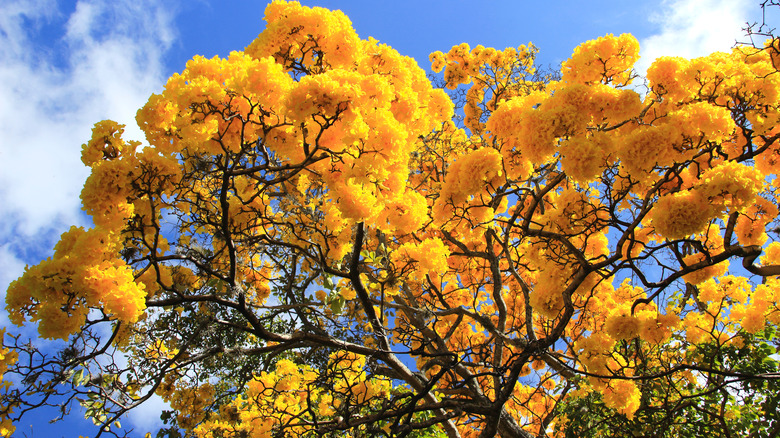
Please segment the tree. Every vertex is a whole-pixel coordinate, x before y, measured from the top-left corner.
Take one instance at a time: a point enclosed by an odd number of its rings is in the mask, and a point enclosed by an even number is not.
[[[0,433],[11,434],[13,420],[40,406],[81,404],[98,426],[97,435],[122,435],[119,418],[157,393],[170,404],[160,436],[235,437],[262,436],[536,436],[702,436],[774,436],[780,429],[775,331],[780,320],[780,258],[776,175],[780,166],[780,40],[770,39],[765,47],[745,46],[699,59],[661,58],[649,68],[643,94],[633,70],[639,47],[632,35],[609,35],[580,45],[555,78],[537,73],[533,45],[498,50],[464,45],[430,55],[434,69],[463,107],[455,113],[450,94],[434,86],[413,60],[372,39],[360,40],[344,14],[277,0],[266,8],[267,29],[242,52],[233,52],[227,59],[195,57],[136,116],[149,144],[122,140],[123,126],[111,121],[98,122],[81,156],[92,170],[80,198],[95,227],[64,232],[52,257],[31,268],[7,290],[7,307],[13,323],[35,322],[42,338],[65,340],[65,347],[54,356],[9,334],[0,355],[6,380]]]

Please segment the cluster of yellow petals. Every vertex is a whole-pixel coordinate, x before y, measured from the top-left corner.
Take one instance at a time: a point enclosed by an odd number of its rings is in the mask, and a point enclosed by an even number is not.
[[[195,436],[208,438],[221,436],[225,433],[243,433],[249,436],[270,436],[273,429],[292,417],[300,414],[307,406],[308,386],[316,375],[308,366],[301,367],[284,358],[278,362],[273,373],[263,373],[248,383],[246,393],[237,397],[220,409],[218,413],[201,422],[193,431]]]
[[[448,265],[447,260],[450,254],[449,248],[438,238],[430,238],[418,243],[413,242],[409,242],[402,245],[392,254],[391,259],[394,264],[399,267],[401,271],[411,270],[410,279],[420,281],[424,280],[426,275],[431,277],[436,278],[445,273],[448,269]]]
[[[500,102],[487,121],[486,128],[500,143],[509,179],[526,179],[534,169],[531,163],[538,165],[551,161],[558,156],[562,157],[562,166],[577,182],[586,182],[601,174],[604,168],[612,164],[621,156],[628,162],[647,162],[647,157],[634,157],[629,150],[621,152],[617,146],[624,144],[622,140],[623,131],[606,133],[593,129],[604,124],[623,122],[638,115],[643,107],[640,98],[635,91],[627,89],[617,89],[604,84],[585,85],[578,83],[559,82],[548,85],[548,92],[536,91]]]
[[[780,81],[777,77],[768,52],[747,47],[734,48],[731,53],[717,52],[709,56],[690,60],[678,57],[660,57],[648,68],[647,79],[655,95],[662,97],[670,105],[689,102],[700,97],[706,97],[717,105],[723,107],[736,96],[743,103],[755,104],[776,102],[780,85]],[[746,113],[756,135],[760,135],[775,127],[777,120],[777,108],[773,105],[755,107]]]
[[[627,279],[617,288],[606,287],[594,290],[593,295],[589,297],[587,307],[587,332],[574,343],[574,351],[585,370],[600,377],[588,377],[588,386],[602,395],[605,405],[631,418],[639,407],[640,392],[636,383],[630,378],[634,376],[634,366],[620,354],[613,351],[619,342],[638,340],[647,345],[659,345],[667,341],[682,325],[680,318],[669,308],[662,314],[654,304],[640,306],[632,310],[632,304],[636,299],[645,297],[643,288],[632,286]],[[615,375],[618,379],[609,379]]]
[[[435,222],[441,224],[458,217],[455,211],[467,208],[471,209],[470,215],[476,224],[493,220],[493,208],[486,206],[486,200],[490,199],[490,192],[495,191],[504,184],[506,180],[501,155],[497,150],[489,147],[484,147],[467,152],[450,165],[438,198],[434,204],[432,211]]]
[[[114,230],[121,230],[125,222],[133,216],[135,206],[127,201],[131,194],[131,186],[136,168],[140,163],[135,156],[135,149],[139,143],[133,141],[126,143],[121,137],[124,130],[124,126],[111,121],[101,121],[94,126],[91,140],[83,146],[82,157],[83,163],[93,169],[85,184],[81,194],[83,209],[90,215],[97,226],[102,226]]]
[[[660,197],[651,215],[652,223],[657,233],[669,239],[678,239],[703,232],[710,221],[719,217],[728,210],[740,212],[753,205],[758,194],[764,187],[763,175],[754,167],[731,161],[726,161],[703,172],[693,188]]]
[[[670,111],[656,124],[640,126],[626,133],[620,141],[622,145],[616,152],[629,174],[638,178],[647,178],[654,167],[664,167],[690,159],[695,155],[703,141],[722,142],[730,138],[736,128],[727,108],[717,106],[704,102],[694,102]]]
[[[314,173],[307,175],[311,184],[323,184],[324,202],[330,206],[329,216],[333,231],[358,222],[365,222],[390,232],[401,230],[408,232],[421,226],[427,220],[423,198],[410,194],[406,184],[410,154],[419,144],[419,137],[452,116],[452,105],[445,93],[432,87],[423,70],[411,59],[372,39],[360,40],[343,12],[304,7],[296,2],[277,1],[269,5],[266,12],[267,28],[244,52],[234,52],[226,59],[197,57],[189,62],[184,72],[171,77],[162,95],[153,97],[138,114],[139,124],[145,129],[149,142],[162,150],[219,155],[226,148],[233,153],[252,146],[258,139],[283,162],[295,165],[306,158],[306,145],[329,153],[330,159],[312,165]],[[297,79],[290,73],[293,68],[305,69],[307,74]],[[235,123],[236,115],[246,123]]]
[[[264,18],[267,23],[266,29],[246,48],[245,52],[254,57],[274,56],[276,62],[283,65],[293,59],[301,59],[304,64],[309,67],[320,64],[333,68],[349,67],[354,59],[354,53],[360,49],[361,41],[357,36],[348,17],[341,11],[333,11],[318,7],[311,8],[302,6],[299,2],[275,1],[266,6]],[[317,53],[313,52],[315,48],[319,49]]]
[[[588,84],[600,82],[605,83],[611,83],[618,86],[629,84],[632,78],[631,74],[634,63],[639,59],[639,43],[633,35],[627,34],[622,34],[616,37],[611,34],[581,44],[576,47],[571,58],[562,64],[563,80],[567,82]]]
[[[753,286],[744,278],[730,275],[725,275],[715,278],[711,278],[698,285],[698,299],[707,311],[703,313],[690,312],[684,320],[687,339],[693,343],[719,339],[720,333],[735,332],[740,329],[752,334],[764,329],[767,323],[775,325],[780,321],[780,314],[777,304],[780,300],[780,296],[776,293],[778,282],[776,278],[768,279],[765,284]],[[729,313],[724,325],[717,322],[715,317],[727,308]]]
[[[443,70],[447,88],[454,89],[463,84],[470,84],[474,78],[479,78],[487,71],[499,74],[499,80],[508,78],[506,76],[500,77],[501,72],[506,75],[510,74],[509,69],[510,66],[527,68],[529,73],[533,73],[533,63],[537,49],[532,45],[522,45],[517,48],[510,47],[500,51],[493,48],[486,48],[480,45],[472,49],[466,42],[453,47],[447,54],[438,51],[431,54],[429,58],[432,64],[432,70],[437,73]]]
[[[119,237],[116,233],[108,232],[99,228],[87,230],[79,227],[73,227],[63,235],[55,248],[55,255],[35,266],[27,268],[24,275],[10,285],[6,298],[10,320],[20,326],[26,319],[37,323],[40,335],[45,338],[65,339],[80,328],[91,308],[102,308],[107,313],[124,322],[135,322],[146,308],[144,286],[135,282],[133,270],[118,255]]]
[[[210,383],[206,383],[198,385],[190,386],[183,379],[177,382],[171,379],[166,379],[158,388],[157,394],[161,396],[171,407],[176,413],[177,424],[182,428],[186,430],[193,430],[197,425],[202,423],[206,417],[208,412],[206,409],[214,400],[214,387]]]
[[[768,224],[776,218],[778,214],[778,208],[773,202],[761,197],[756,197],[755,202],[747,207],[740,216],[735,227],[735,233],[740,244],[747,245],[757,245],[762,246],[767,242],[768,236],[766,232]]]
[[[639,389],[635,383],[630,380],[612,380],[602,385],[594,385],[603,395],[605,405],[627,416],[627,418],[632,419],[636,411],[640,406],[640,402],[641,394]]]
[[[728,270],[730,263],[726,260],[694,271],[682,277],[688,283],[696,285],[709,279],[718,277],[725,274]],[[711,254],[716,254],[723,250],[723,240],[717,227],[710,227],[706,233],[701,236],[704,243],[704,248]],[[686,256],[682,259],[686,267],[700,263],[710,264],[705,253],[698,252]],[[738,233],[739,237],[743,233]]]
[[[318,371],[309,366],[296,363],[289,359],[280,359],[272,371],[261,373],[248,383],[246,393],[239,396],[194,428],[194,435],[200,438],[212,438],[222,436],[226,433],[244,433],[248,436],[270,436],[281,426],[287,426],[287,432],[303,435],[316,429],[318,422],[334,421],[336,414],[342,406],[362,406],[380,401],[389,394],[391,386],[388,380],[369,377],[366,371],[366,357],[354,354],[337,352],[330,355],[328,369],[333,375],[333,385],[329,388],[318,386]]]
[[[610,155],[614,148],[611,137],[601,132],[596,132],[586,136],[575,136],[568,139],[561,145],[561,166],[574,181],[584,183],[592,180],[600,174],[608,162]]]
[[[655,205],[652,215],[652,224],[656,232],[669,239],[677,239],[686,237],[693,234],[703,232],[707,224],[712,219],[713,207],[703,192],[696,190],[686,190],[661,197]]]

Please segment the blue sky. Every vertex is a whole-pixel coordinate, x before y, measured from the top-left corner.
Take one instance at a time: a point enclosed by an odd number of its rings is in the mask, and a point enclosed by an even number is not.
[[[0,9],[0,290],[4,291],[9,283],[23,273],[24,264],[33,264],[48,256],[58,236],[72,224],[88,225],[88,219],[81,213],[78,196],[88,170],[80,163],[80,150],[94,123],[107,117],[128,125],[129,138],[143,139],[134,123],[134,114],[151,93],[160,91],[168,75],[182,70],[186,61],[195,55],[222,56],[246,46],[263,28],[262,16],[266,1],[254,0],[211,1],[93,0],[3,0]],[[717,50],[727,50],[743,36],[744,23],[760,20],[759,0],[556,1],[553,9],[550,2],[497,0],[398,0],[394,1],[324,0],[301,3],[344,10],[362,38],[372,36],[416,60],[429,71],[428,54],[464,42],[501,48],[534,42],[540,49],[539,63],[554,66],[567,58],[578,43],[610,33],[632,32],[642,44],[640,70],[645,69],[652,59],[660,55],[701,56]],[[49,411],[20,425],[17,435],[30,437],[94,435],[94,429],[80,430],[90,424],[71,420],[66,426],[52,429],[48,422],[55,414]],[[123,422],[145,431],[156,428],[161,405],[156,402]],[[8,319],[0,311],[0,324]]]

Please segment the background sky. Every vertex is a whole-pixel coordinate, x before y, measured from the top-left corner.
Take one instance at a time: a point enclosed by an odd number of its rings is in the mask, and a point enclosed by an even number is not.
[[[135,113],[153,92],[160,92],[167,77],[182,70],[186,61],[196,55],[225,57],[233,50],[242,50],[262,31],[265,0],[234,0],[223,2],[208,0],[171,1],[137,0],[2,0],[0,7],[0,293],[23,272],[25,266],[50,256],[59,235],[73,225],[89,226],[89,219],[80,211],[79,194],[88,171],[80,161],[81,145],[89,139],[93,123],[108,118],[128,125],[125,138],[144,140],[134,121]],[[345,11],[361,38],[373,37],[416,59],[429,72],[428,54],[437,50],[445,51],[461,42],[501,48],[533,42],[540,50],[538,58],[540,65],[559,66],[579,43],[610,33],[633,33],[642,46],[638,69],[643,72],[656,56],[669,55],[692,57],[730,48],[738,41],[745,41],[745,23],[762,22],[759,0],[594,0],[590,1],[462,0],[320,0],[301,3]],[[53,410],[29,416],[18,428],[16,437],[73,437],[96,434],[95,428],[76,413],[63,424],[52,426],[47,422],[57,414]],[[122,422],[137,427],[139,437],[158,428],[161,402],[156,401]],[[778,13],[767,15],[768,23],[780,26]],[[7,325],[7,317],[0,310],[0,325]]]

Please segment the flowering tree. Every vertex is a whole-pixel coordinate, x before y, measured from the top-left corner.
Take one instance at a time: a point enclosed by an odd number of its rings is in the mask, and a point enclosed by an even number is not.
[[[107,120],[96,124],[81,158],[92,170],[80,198],[95,227],[64,232],[52,257],[31,268],[7,290],[7,308],[14,324],[36,323],[41,337],[67,341],[60,353],[51,356],[9,334],[0,355],[5,379],[1,434],[10,435],[15,418],[41,406],[81,404],[98,426],[97,435],[123,435],[119,418],[157,393],[171,406],[161,436],[232,437],[333,435],[346,432],[354,436],[620,436],[627,430],[646,435],[666,429],[671,436],[777,434],[778,370],[772,337],[780,320],[780,244],[773,239],[778,220],[776,175],[780,166],[780,42],[771,39],[764,48],[744,47],[698,59],[660,58],[648,69],[645,93],[639,93],[632,67],[640,49],[632,35],[608,36],[579,45],[555,81],[535,72],[533,45],[501,50],[463,45],[430,55],[448,90],[465,89],[459,117],[446,91],[434,87],[415,61],[372,39],[360,40],[344,14],[277,0],[266,8],[267,29],[243,51],[224,59],[196,57],[139,111],[137,118],[149,145],[122,139],[123,126]]]

